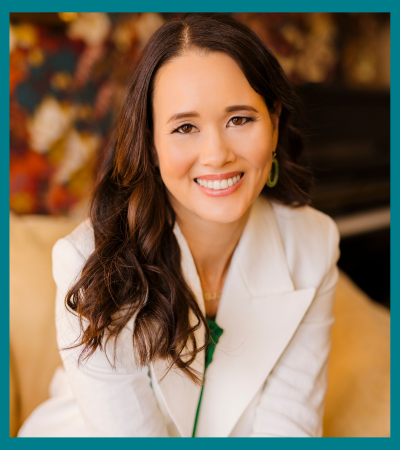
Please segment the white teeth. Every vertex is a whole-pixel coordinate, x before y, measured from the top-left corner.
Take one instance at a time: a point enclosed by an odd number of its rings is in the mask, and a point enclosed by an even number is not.
[[[209,188],[216,190],[223,190],[234,185],[235,184],[240,180],[241,176],[242,175],[238,175],[238,176],[232,178],[220,180],[209,181],[198,178],[196,180],[201,186]]]

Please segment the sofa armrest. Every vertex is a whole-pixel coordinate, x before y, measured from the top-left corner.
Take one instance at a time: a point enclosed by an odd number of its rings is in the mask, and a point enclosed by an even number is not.
[[[332,331],[332,346],[329,363],[328,384],[324,421],[324,437],[390,437],[390,313],[388,309],[372,301],[344,272],[340,272],[334,307],[335,322]]]

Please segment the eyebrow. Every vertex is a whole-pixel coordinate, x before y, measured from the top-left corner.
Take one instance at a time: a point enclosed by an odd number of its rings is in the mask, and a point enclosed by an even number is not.
[[[257,113],[259,112],[253,107],[249,105],[231,105],[233,106],[226,107],[225,110],[226,113],[230,112],[241,111],[249,111]],[[167,124],[172,121],[173,121],[185,118],[199,117],[199,113],[195,111],[187,111],[189,112],[184,112],[175,114],[168,120]]]

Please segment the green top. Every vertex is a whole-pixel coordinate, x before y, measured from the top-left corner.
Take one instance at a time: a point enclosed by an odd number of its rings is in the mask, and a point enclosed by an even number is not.
[[[215,321],[215,316],[211,319],[206,315],[207,322],[210,329],[210,341],[206,349],[205,356],[205,366],[203,379],[203,383],[205,382],[205,373],[207,368],[212,361],[213,355],[215,348],[218,343],[219,339],[223,332],[223,329],[219,327]],[[192,437],[195,437],[195,435],[197,424],[200,408],[203,393],[204,383],[201,390],[199,401],[195,418],[195,421],[193,430]]]

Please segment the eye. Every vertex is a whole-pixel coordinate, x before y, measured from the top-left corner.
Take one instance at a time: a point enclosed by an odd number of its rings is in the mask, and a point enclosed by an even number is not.
[[[174,132],[178,132],[180,134],[189,134],[193,131],[190,131],[195,128],[193,125],[189,124],[185,124],[172,131]],[[178,131],[181,130],[183,131]]]
[[[251,117],[237,116],[238,117],[234,117],[228,122],[231,122],[236,126],[244,125],[246,123],[255,120]]]

